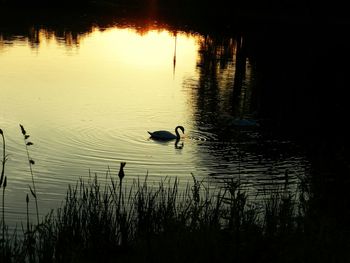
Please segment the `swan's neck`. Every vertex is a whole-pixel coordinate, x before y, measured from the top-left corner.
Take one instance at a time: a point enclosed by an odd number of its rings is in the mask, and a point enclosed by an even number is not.
[[[181,138],[180,137],[180,135],[178,131],[179,127],[176,127],[175,131],[177,139]]]

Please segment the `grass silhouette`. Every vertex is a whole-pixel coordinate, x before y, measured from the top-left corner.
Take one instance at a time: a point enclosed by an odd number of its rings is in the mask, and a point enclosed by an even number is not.
[[[313,200],[306,180],[302,180],[296,194],[283,189],[258,204],[250,200],[237,181],[227,181],[221,189],[211,189],[204,183],[193,176],[193,181],[180,191],[178,179],[165,178],[157,186],[148,184],[146,175],[144,180],[134,180],[131,186],[121,183],[128,178],[124,171],[125,163],[121,163],[119,171],[115,176],[109,168],[106,175],[107,181],[101,184],[96,173],[87,180],[80,179],[74,186],[70,185],[62,206],[48,214],[38,223],[30,225],[28,208],[29,194],[25,198],[27,205],[27,217],[26,228],[22,228],[23,234],[19,235],[15,232],[10,235],[4,219],[4,210],[2,210],[2,237],[0,245],[0,262],[153,262],[312,262],[346,262],[350,254],[346,248],[349,243],[348,231],[338,232],[331,219],[323,218],[319,221],[312,208]],[[4,174],[2,202],[4,207],[6,178]],[[3,172],[5,167],[6,153],[3,149]],[[37,202],[34,189],[31,194]]]

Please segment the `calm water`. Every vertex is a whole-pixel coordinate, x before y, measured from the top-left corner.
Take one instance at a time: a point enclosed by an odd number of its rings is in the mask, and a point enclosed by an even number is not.
[[[294,184],[299,176],[303,176],[308,166],[308,162],[297,145],[288,140],[267,136],[262,126],[245,128],[232,125],[235,118],[255,119],[254,91],[255,77],[254,65],[247,59],[244,65],[244,75],[242,79],[237,78],[237,52],[240,41],[232,38],[223,39],[220,46],[209,37],[194,33],[176,32],[159,27],[147,30],[139,30],[132,27],[114,27],[107,28],[92,28],[90,32],[72,36],[58,37],[50,31],[42,29],[35,32],[35,41],[21,34],[6,38],[0,35],[0,125],[6,136],[8,160],[6,167],[8,182],[6,198],[8,221],[15,222],[25,221],[25,199],[31,180],[22,134],[18,124],[24,125],[34,145],[29,148],[30,154],[35,161],[34,172],[39,198],[40,213],[44,215],[47,211],[60,205],[64,198],[68,184],[75,184],[80,177],[88,177],[90,172],[104,179],[108,167],[116,175],[121,161],[127,162],[125,170],[128,183],[139,177],[144,178],[147,173],[149,182],[156,183],[167,177],[179,177],[180,182],[186,183],[192,180],[191,174],[214,184],[228,178],[242,181],[252,195],[258,192],[284,183],[285,172],[290,173],[289,183]],[[177,146],[173,142],[162,143],[151,140],[147,132],[162,129],[173,131],[176,125],[182,125],[186,128],[184,137]],[[237,90],[240,83],[239,94],[233,99],[233,90]]]

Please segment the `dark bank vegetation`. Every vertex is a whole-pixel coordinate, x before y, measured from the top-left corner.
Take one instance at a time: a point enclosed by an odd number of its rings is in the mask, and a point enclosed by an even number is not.
[[[0,129],[3,145],[2,165],[0,185],[2,194],[0,254],[1,262],[166,262],[347,262],[350,255],[349,225],[345,223],[340,224],[337,215],[325,215],[318,209],[319,203],[318,196],[313,194],[309,179],[305,177],[300,181],[296,192],[290,192],[287,187],[278,192],[269,193],[268,198],[249,199],[236,181],[226,181],[221,188],[209,189],[206,184],[193,177],[193,182],[183,190],[179,189],[178,179],[165,179],[157,185],[148,184],[147,178],[136,180],[130,188],[122,184],[127,176],[124,172],[125,163],[121,163],[119,172],[108,169],[101,179],[98,175],[90,176],[88,180],[79,180],[75,186],[69,186],[66,197],[61,207],[52,211],[38,222],[29,218],[28,203],[37,201],[33,171],[31,171],[33,185],[29,187],[27,195],[22,197],[27,206],[27,219],[17,231],[10,231],[5,221],[6,205],[6,187],[12,181],[6,177],[6,149],[4,132]],[[24,137],[30,167],[36,163],[31,159],[28,149],[32,144],[29,140],[29,136],[21,125],[21,130]]]
[[[215,1],[207,0],[57,0],[53,1],[39,0],[33,0],[29,1],[21,0],[0,0],[0,7],[10,7],[16,10],[25,9],[23,10],[42,8],[46,8],[59,9],[64,12],[71,10],[89,12],[94,12],[97,10],[107,13],[111,12],[117,14],[138,12],[136,13],[158,18],[169,17],[173,19],[204,24],[219,24],[222,26],[230,26],[243,21],[245,23],[266,21],[271,22],[291,21],[294,22],[309,22],[314,20],[328,22],[347,20],[347,16],[345,4],[340,1],[333,1],[330,3],[311,0],[304,1],[300,0],[287,0],[283,1],[271,0],[266,1],[250,0],[219,0]]]

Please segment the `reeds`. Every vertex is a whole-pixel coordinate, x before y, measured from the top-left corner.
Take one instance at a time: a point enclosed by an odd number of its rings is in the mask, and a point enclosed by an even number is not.
[[[26,152],[29,166],[30,170],[31,177],[32,181],[32,188],[29,184],[29,188],[32,195],[34,197],[36,208],[37,223],[39,226],[39,213],[37,195],[34,177],[33,167],[32,167],[35,163],[35,162],[30,156],[28,148],[30,146],[34,144],[32,142],[28,140],[30,137],[30,136],[26,131],[24,128],[24,126],[20,124],[19,127],[20,125],[21,132],[23,136]]]
[[[26,243],[16,247],[25,250],[19,253],[25,254],[28,262],[159,262],[196,262],[227,261],[250,262],[256,260],[263,262],[281,262],[286,255],[296,259],[302,255],[298,242],[304,245],[304,231],[300,227],[300,215],[296,212],[293,196],[272,195],[271,199],[267,200],[265,206],[255,206],[240,189],[239,183],[233,181],[227,182],[224,190],[211,190],[193,176],[193,181],[180,191],[178,179],[171,180],[167,178],[163,180],[156,186],[147,183],[147,179],[134,181],[127,194],[119,188],[121,179],[112,176],[109,170],[106,175],[110,182],[102,186],[96,174],[87,181],[80,179],[75,186],[70,186],[62,207],[47,216],[42,223],[31,228],[27,222]],[[298,250],[297,254],[289,255],[288,247]],[[125,195],[124,202],[119,201],[121,194]]]
[[[5,238],[5,213],[4,208],[5,210],[5,189],[7,185],[7,179],[5,175],[5,170],[6,156],[6,152],[5,139],[2,128],[1,130],[0,128],[0,135],[2,136],[3,146],[3,150],[2,167],[0,179],[0,190],[2,186],[3,187],[2,202],[2,242],[4,242]]]
[[[0,251],[0,256],[1,262],[9,262],[9,260],[16,257],[16,255],[20,254],[20,245],[18,242],[17,237],[15,231],[11,237],[8,232],[8,228],[5,221],[5,192],[7,185],[7,177],[5,174],[5,165],[7,161],[6,146],[5,138],[4,133],[2,129],[0,129],[0,134],[2,138],[2,167],[0,179],[0,190],[2,187],[2,195],[1,193],[2,198],[1,205],[2,203],[1,214],[1,228]]]
[[[7,160],[6,151],[5,139],[4,134],[2,129],[0,129],[0,134],[2,137],[3,150],[2,167],[0,179],[0,188],[1,188],[3,181],[5,173],[5,164]]]
[[[165,178],[156,185],[149,184],[146,175],[144,180],[139,178],[135,181],[123,184],[127,178],[124,171],[125,163],[121,163],[117,175],[108,169],[105,182],[101,183],[98,175],[90,176],[88,180],[81,179],[73,186],[69,186],[65,200],[60,208],[52,211],[39,223],[31,226],[29,218],[29,194],[25,197],[27,218],[23,237],[18,238],[16,234],[9,236],[4,219],[6,177],[4,171],[6,158],[4,136],[3,138],[3,151],[2,188],[2,235],[0,251],[1,262],[118,262],[267,262],[329,262],[334,253],[335,248],[328,246],[326,250],[322,241],[337,237],[334,233],[325,232],[321,223],[315,225],[309,224],[315,217],[309,218],[311,206],[308,182],[302,179],[298,193],[289,193],[286,188],[281,193],[273,194],[265,202],[249,200],[247,194],[242,191],[239,181],[232,180],[225,182],[223,187],[213,189],[192,175],[192,182],[181,188],[178,179]],[[343,234],[340,239],[335,241],[338,250],[341,242],[350,241],[349,237]],[[36,201],[34,177],[31,169],[33,186],[31,193]],[[348,254],[344,255],[337,254],[335,262],[341,262]],[[28,147],[26,133],[21,125],[22,132]],[[26,147],[29,164],[31,159]]]

